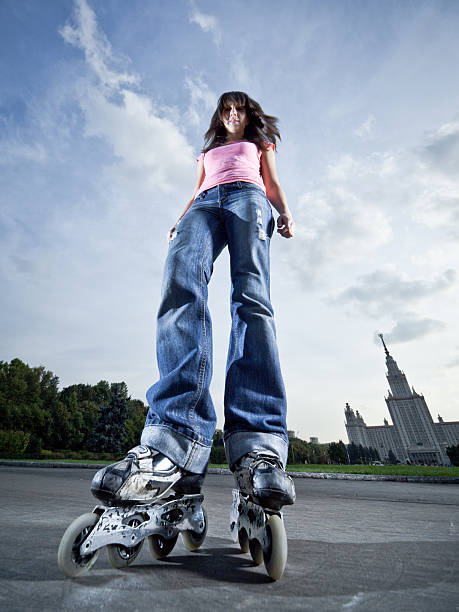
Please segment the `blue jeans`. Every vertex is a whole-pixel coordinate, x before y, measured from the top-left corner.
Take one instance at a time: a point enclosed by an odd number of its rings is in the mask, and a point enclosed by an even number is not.
[[[279,361],[272,307],[270,301],[269,246],[275,225],[270,204],[264,192],[254,184],[238,181],[213,187],[198,196],[178,225],[171,239],[164,272],[161,301],[157,323],[157,356],[160,380],[147,391],[149,408],[141,442],[163,453],[179,466],[192,472],[204,473],[208,462],[216,423],[216,417],[209,389],[212,373],[212,334],[210,313],[207,306],[208,288],[216,258],[227,245],[230,253],[232,324],[227,362],[224,401],[225,416],[224,437],[226,453],[230,467],[243,455],[256,449],[274,451],[285,465],[288,447],[286,424],[286,397]]]

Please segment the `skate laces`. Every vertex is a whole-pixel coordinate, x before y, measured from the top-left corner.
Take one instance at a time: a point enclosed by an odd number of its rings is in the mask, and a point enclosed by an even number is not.
[[[269,453],[260,452],[248,453],[247,458],[253,458],[253,459],[248,466],[251,472],[260,467],[264,464],[283,470],[283,466],[278,457],[273,454]]]

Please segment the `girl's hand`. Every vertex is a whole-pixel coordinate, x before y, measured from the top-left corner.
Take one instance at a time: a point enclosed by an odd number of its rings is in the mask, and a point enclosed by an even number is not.
[[[288,238],[292,238],[294,234],[295,225],[292,216],[288,213],[284,213],[279,216],[277,220],[277,230],[283,237]]]
[[[167,236],[167,240],[168,244],[169,244],[171,240],[176,228],[175,224],[168,232]]]
[[[175,235],[176,229],[180,221],[180,218],[170,229],[168,233],[167,238],[168,243],[169,245],[170,241],[174,239]]]

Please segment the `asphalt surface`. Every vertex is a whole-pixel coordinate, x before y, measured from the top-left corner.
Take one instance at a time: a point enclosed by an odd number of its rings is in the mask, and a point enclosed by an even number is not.
[[[355,611],[430,612],[459,610],[459,486],[440,484],[296,479],[297,503],[285,509],[285,523],[289,540],[288,563],[282,580],[271,583],[262,566],[254,568],[250,555],[241,553],[238,545],[230,539],[228,526],[233,482],[232,476],[209,474],[204,489],[209,525],[207,539],[198,553],[187,552],[179,540],[169,558],[161,561],[153,560],[146,545],[132,566],[124,570],[111,569],[104,550],[95,565],[84,577],[72,580],[61,575],[56,560],[59,541],[68,524],[79,515],[92,510],[95,502],[89,491],[92,470],[0,467],[0,609],[6,611],[108,610],[112,612],[150,610],[250,610]]]

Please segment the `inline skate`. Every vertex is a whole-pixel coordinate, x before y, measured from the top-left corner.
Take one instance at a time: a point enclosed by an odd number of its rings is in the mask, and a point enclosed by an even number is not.
[[[233,501],[230,517],[230,530],[233,540],[239,542],[242,552],[250,552],[254,565],[259,565],[264,562],[267,573],[273,580],[278,580],[283,574],[287,559],[287,540],[281,507],[285,505],[293,504],[296,496],[293,481],[285,472],[279,458],[271,452],[254,451],[241,458],[233,468],[234,474],[238,488],[233,490]]]
[[[65,575],[73,578],[82,575],[94,565],[102,548],[106,545],[109,561],[114,568],[122,568],[131,564],[137,557],[147,537],[152,556],[157,559],[165,558],[173,549],[181,532],[184,547],[191,551],[197,550],[203,544],[207,530],[207,516],[202,504],[204,496],[200,493],[204,475],[188,473],[175,465],[164,455],[145,446],[138,446],[130,450],[126,458],[97,472],[92,482],[91,491],[104,504],[96,506],[92,512],[84,514],[73,521],[63,535],[58,552],[58,565]]]

